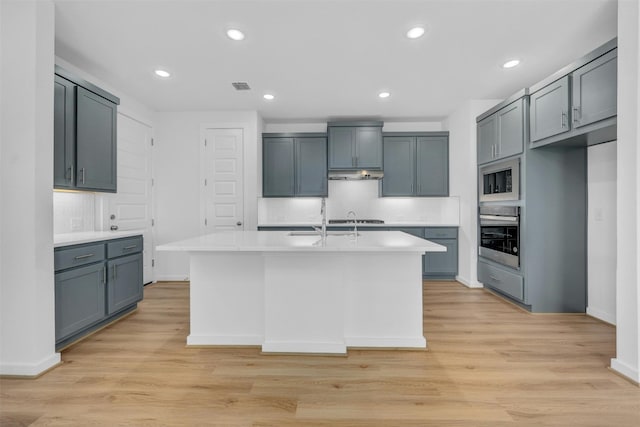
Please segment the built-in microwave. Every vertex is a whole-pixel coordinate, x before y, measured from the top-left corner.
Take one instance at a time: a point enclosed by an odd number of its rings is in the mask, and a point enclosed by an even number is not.
[[[498,201],[515,201],[519,200],[520,162],[518,158],[510,160],[491,164],[480,168],[478,180],[479,182],[479,202]]]

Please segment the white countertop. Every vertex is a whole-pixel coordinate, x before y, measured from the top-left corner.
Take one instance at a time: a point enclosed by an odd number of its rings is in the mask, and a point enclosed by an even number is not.
[[[311,235],[293,236],[287,231],[224,231],[157,246],[158,251],[213,252],[287,252],[302,251],[327,252],[446,252],[446,247],[399,231],[361,231],[356,239],[351,235],[328,235],[324,243],[318,234]]]
[[[459,224],[448,223],[429,223],[407,222],[386,222],[382,224],[357,223],[357,227],[378,227],[382,228],[387,227],[459,227]],[[258,227],[320,227],[320,223],[290,222],[288,223],[266,223],[258,224]],[[327,223],[327,227],[347,227],[352,228],[354,223],[349,223],[331,224]]]
[[[143,234],[143,230],[131,230],[129,231],[101,231],[79,232],[75,232],[58,234],[54,234],[53,238],[54,244],[54,248],[78,244],[88,243],[113,239],[135,236]]]

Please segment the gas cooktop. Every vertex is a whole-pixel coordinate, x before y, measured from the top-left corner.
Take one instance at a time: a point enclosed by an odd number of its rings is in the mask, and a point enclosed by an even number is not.
[[[356,222],[358,224],[384,224],[384,220],[374,219],[357,219]],[[343,224],[354,223],[353,219],[331,219],[327,222],[330,224]]]

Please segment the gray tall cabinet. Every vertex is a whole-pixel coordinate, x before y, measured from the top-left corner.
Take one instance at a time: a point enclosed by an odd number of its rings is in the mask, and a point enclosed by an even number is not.
[[[117,151],[116,146],[117,106],[120,102],[118,98],[94,85],[79,78],[56,65],[54,80],[54,188],[106,192],[116,192],[117,186]]]
[[[614,39],[535,85],[521,91],[478,117],[477,124],[479,177],[483,168],[503,159],[518,159],[520,166],[520,196],[518,200],[495,202],[481,202],[480,206],[505,205],[518,207],[520,212],[519,266],[515,268],[478,256],[478,279],[488,288],[533,312],[585,312],[587,301],[587,146],[616,139],[616,40]],[[520,114],[512,114],[504,131],[500,132],[499,117],[514,111],[514,106],[522,109]],[[512,151],[501,150],[501,135],[511,134],[509,145],[513,144]],[[516,139],[521,149],[515,151]],[[482,237],[479,229],[478,236],[480,245]]]

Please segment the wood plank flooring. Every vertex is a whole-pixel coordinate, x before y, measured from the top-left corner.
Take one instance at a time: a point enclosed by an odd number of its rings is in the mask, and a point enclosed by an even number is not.
[[[62,352],[63,365],[37,379],[0,379],[0,425],[97,426],[131,425],[140,426],[176,425],[267,426],[610,426],[640,426],[640,389],[607,369],[611,358],[615,356],[615,328],[583,315],[531,315],[482,290],[472,290],[454,282],[424,282],[424,328],[429,351],[350,350],[347,357],[261,355],[259,348],[185,348],[188,331],[189,287],[183,283],[164,282],[145,287],[145,298],[136,313]]]

